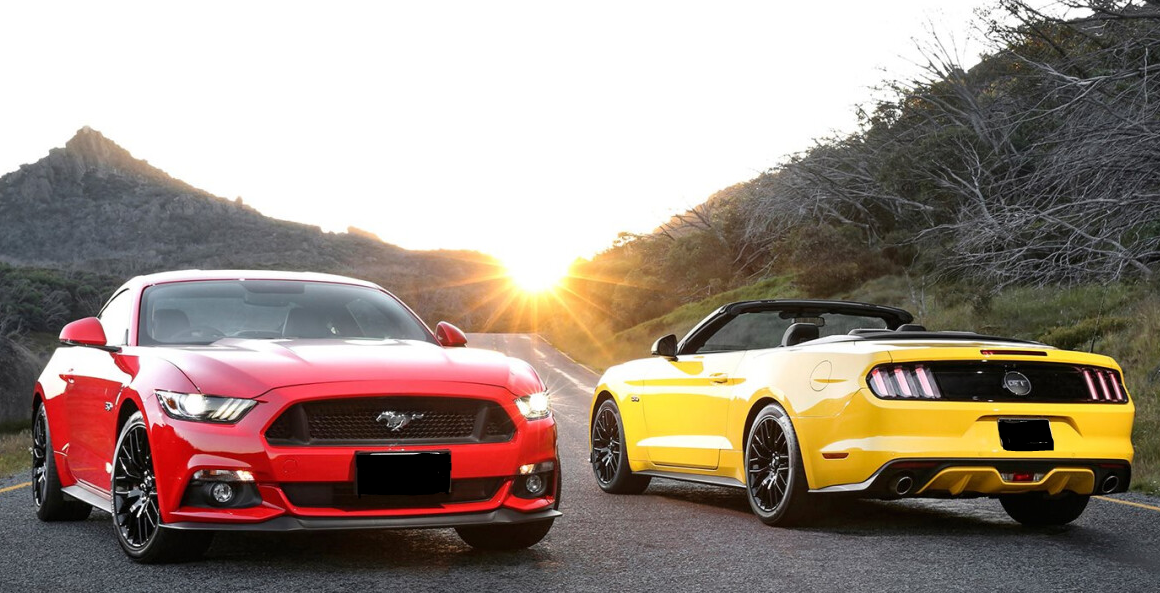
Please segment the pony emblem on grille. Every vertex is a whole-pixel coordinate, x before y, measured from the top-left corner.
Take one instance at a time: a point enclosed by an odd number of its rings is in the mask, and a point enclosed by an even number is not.
[[[383,423],[393,432],[400,431],[414,421],[424,418],[425,413],[405,412],[398,412],[391,410],[380,412],[376,418],[376,422]]]

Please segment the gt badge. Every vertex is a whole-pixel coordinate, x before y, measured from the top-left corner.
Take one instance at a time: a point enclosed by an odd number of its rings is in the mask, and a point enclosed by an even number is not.
[[[1017,396],[1025,396],[1031,393],[1032,387],[1030,380],[1022,373],[1015,371],[1008,371],[1003,378],[1003,385],[1006,390]]]
[[[384,423],[392,432],[396,432],[407,426],[413,421],[423,419],[426,414],[420,413],[388,411],[381,412],[376,418],[376,422]]]

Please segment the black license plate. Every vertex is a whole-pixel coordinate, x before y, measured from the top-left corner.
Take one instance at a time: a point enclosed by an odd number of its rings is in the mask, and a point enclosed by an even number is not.
[[[450,451],[427,451],[423,452],[355,452],[355,485],[357,495],[426,495],[450,492],[451,456]]]
[[[1054,449],[1054,443],[1051,432],[1050,424],[1047,419],[998,419],[998,429],[1002,445],[1005,450],[1012,451],[1049,451]]]

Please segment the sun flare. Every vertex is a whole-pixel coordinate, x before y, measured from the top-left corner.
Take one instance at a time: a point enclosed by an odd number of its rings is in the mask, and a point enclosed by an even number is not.
[[[507,275],[515,286],[527,293],[542,293],[556,288],[567,274],[567,267],[546,258],[539,258],[532,254],[527,254],[526,256],[512,259],[505,259],[504,264]]]

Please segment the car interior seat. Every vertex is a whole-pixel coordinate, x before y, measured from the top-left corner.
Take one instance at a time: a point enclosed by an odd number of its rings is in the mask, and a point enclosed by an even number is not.
[[[818,339],[820,335],[820,331],[819,326],[811,323],[794,323],[787,328],[783,336],[781,346],[794,346],[807,341]]]
[[[153,339],[159,341],[168,341],[174,336],[185,330],[189,329],[191,325],[187,315],[183,311],[176,309],[158,309],[154,311],[152,325],[150,334]]]
[[[321,314],[311,309],[305,308],[296,308],[289,311],[283,332],[283,337],[294,338],[303,338],[307,339],[332,337],[334,335],[330,330]]]

